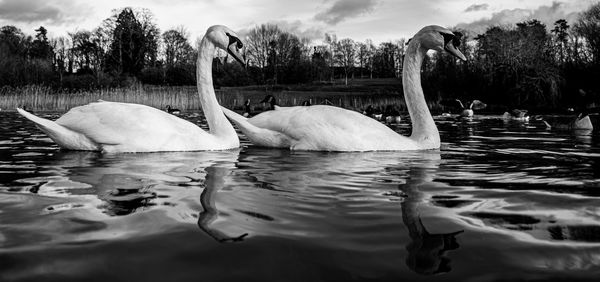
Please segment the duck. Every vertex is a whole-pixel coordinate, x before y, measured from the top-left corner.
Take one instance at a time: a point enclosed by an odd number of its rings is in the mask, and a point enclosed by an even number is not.
[[[383,114],[380,108],[375,108],[371,105],[368,105],[366,109],[363,112],[363,114],[376,120],[381,121],[383,117]]]
[[[543,121],[548,129],[569,130],[593,130],[593,126],[588,114],[584,112],[578,114],[574,117],[572,117],[566,122],[555,119],[547,120],[543,120]]]
[[[109,153],[136,152],[182,151],[227,150],[239,147],[239,138],[235,130],[224,115],[215,95],[212,77],[212,62],[217,49],[222,49],[245,66],[244,44],[236,33],[229,28],[221,25],[209,27],[199,44],[196,68],[197,84],[201,106],[207,121],[210,132],[205,131],[196,125],[159,109],[140,104],[100,101],[73,108],[58,119],[54,121],[38,117],[22,109],[16,108],[20,114],[31,121],[63,149],[74,150],[99,151]]]
[[[242,115],[245,117],[251,117],[251,100],[249,99],[247,99],[244,104],[244,111]]]
[[[400,113],[394,105],[387,105],[384,112],[385,120],[385,122],[389,124],[396,124],[401,122],[401,118]]]
[[[505,120],[511,120],[527,122],[530,118],[527,110],[519,109],[513,109],[513,110],[509,112],[505,112],[502,117]]]
[[[266,110],[275,110],[278,106],[277,107],[277,102],[275,97],[271,95],[268,95],[264,97],[265,98],[258,103],[268,103],[268,109]]]
[[[182,113],[181,112],[180,110],[175,108],[171,108],[171,106],[169,105],[167,105],[165,111],[169,113],[174,115],[178,115]]]
[[[309,107],[296,106],[292,107],[276,107],[275,110],[264,112],[251,118],[246,118],[226,108],[222,110],[230,120],[237,125],[252,144],[259,146],[277,148],[286,148],[292,150],[325,151],[392,151],[437,149],[441,146],[439,132],[432,117],[426,102],[421,84],[421,66],[429,50],[445,51],[464,61],[465,57],[457,48],[460,44],[460,35],[440,26],[433,25],[422,28],[409,43],[404,61],[404,71],[402,79],[403,91],[412,124],[412,135],[408,137],[399,134],[384,124],[357,112],[329,105],[316,105]]]
[[[463,103],[459,99],[455,99],[455,100],[459,105],[462,110],[462,111],[460,115],[462,117],[473,117],[474,113],[474,110],[479,110],[483,109],[488,106],[487,105],[479,100],[474,100],[470,103],[468,108],[464,107]]]

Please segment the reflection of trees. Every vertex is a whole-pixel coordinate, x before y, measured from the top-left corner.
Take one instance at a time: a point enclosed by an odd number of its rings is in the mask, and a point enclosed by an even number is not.
[[[418,209],[419,204],[424,201],[424,195],[420,190],[421,186],[426,185],[432,181],[432,170],[437,169],[439,165],[439,161],[434,159],[427,160],[430,167],[426,167],[414,166],[410,168],[408,177],[405,184],[400,185],[399,189],[406,193],[407,197],[402,204],[402,214],[403,222],[407,227],[411,241],[407,246],[408,256],[406,260],[407,266],[412,270],[420,274],[433,274],[447,272],[451,271],[450,260],[446,255],[447,251],[457,249],[459,246],[455,237],[464,230],[446,233],[433,234],[429,233],[423,224]]]

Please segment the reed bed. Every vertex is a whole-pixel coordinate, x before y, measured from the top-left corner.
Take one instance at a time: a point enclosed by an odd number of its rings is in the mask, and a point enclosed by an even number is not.
[[[17,88],[7,87],[0,88],[0,109],[12,111],[17,107],[23,107],[35,111],[51,111],[64,112],[71,108],[100,100],[143,104],[164,110],[167,104],[184,111],[198,111],[200,108],[197,90],[195,86],[141,86],[129,88],[120,88],[83,91],[58,91],[42,86],[25,86]],[[245,101],[249,98],[254,109],[263,109],[264,105],[258,103],[267,95],[273,95],[280,106],[293,106],[300,105],[305,101],[310,101],[312,105],[327,104],[354,110],[361,111],[370,105],[376,108],[382,108],[388,105],[396,105],[402,110],[406,109],[402,96],[394,93],[380,94],[375,94],[367,92],[293,91],[252,90],[236,88],[222,88],[214,91],[220,104],[226,107],[236,109],[242,109]]]

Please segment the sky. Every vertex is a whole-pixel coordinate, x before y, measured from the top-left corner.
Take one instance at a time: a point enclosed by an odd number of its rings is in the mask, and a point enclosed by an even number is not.
[[[316,44],[323,39],[325,33],[335,33],[338,39],[349,38],[359,41],[370,39],[377,43],[410,37],[425,25],[435,24],[448,27],[462,27],[481,34],[488,26],[499,25],[508,25],[535,18],[550,26],[558,19],[565,18],[571,23],[575,22],[579,13],[600,0],[411,0],[102,0],[98,1],[78,0],[0,0],[0,26],[15,25],[28,34],[33,35],[39,26],[44,26],[49,32],[49,37],[63,36],[70,32],[81,30],[90,30],[99,26],[103,20],[111,16],[112,10],[127,7],[147,8],[153,13],[158,26],[162,31],[183,26],[189,32],[191,41],[201,37],[209,26],[217,24],[225,25],[242,34],[255,26],[265,23],[275,23],[285,30],[312,40]]]

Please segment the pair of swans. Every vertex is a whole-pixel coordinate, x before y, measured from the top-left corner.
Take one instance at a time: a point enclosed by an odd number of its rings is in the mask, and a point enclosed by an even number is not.
[[[55,142],[64,149],[115,152],[187,151],[200,150],[225,150],[239,147],[239,140],[236,132],[225,116],[234,122],[253,144],[261,146],[299,150],[334,151],[378,151],[435,149],[440,147],[439,133],[425,101],[421,85],[420,68],[428,50],[446,51],[462,60],[466,60],[463,54],[456,48],[460,41],[450,30],[439,26],[427,26],[420,30],[409,43],[404,61],[403,85],[406,102],[412,122],[413,131],[410,137],[400,135],[388,127],[357,112],[331,106],[319,105],[308,107],[278,107],[250,118],[246,118],[228,109],[219,106],[212,85],[212,61],[216,48],[223,49],[243,64],[245,59],[242,42],[232,30],[223,26],[214,26],[208,29],[199,46],[197,65],[197,83],[202,108],[209,126],[209,132],[204,131],[192,123],[157,109],[142,105],[101,101],[74,108],[54,122],[17,109],[20,114],[32,121]]]

